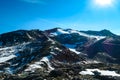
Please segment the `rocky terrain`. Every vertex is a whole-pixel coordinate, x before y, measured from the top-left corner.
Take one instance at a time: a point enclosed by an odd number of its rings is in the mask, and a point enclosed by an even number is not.
[[[120,36],[114,34],[107,30],[95,31],[80,31],[71,29],[67,29],[56,28],[48,30],[42,31],[41,31],[37,29],[35,30],[21,30],[5,33],[0,35],[0,79],[3,80],[55,80],[120,80]]]

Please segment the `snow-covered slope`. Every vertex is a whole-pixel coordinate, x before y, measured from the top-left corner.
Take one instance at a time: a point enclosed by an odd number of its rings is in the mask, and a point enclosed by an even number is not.
[[[25,45],[29,44],[29,41],[28,43],[24,43],[16,46],[6,47],[4,48],[0,48],[0,63],[3,63],[8,61],[18,56],[19,55],[17,55],[19,51],[23,50]]]
[[[34,62],[33,64],[29,65],[27,69],[24,70],[27,72],[33,72],[37,69],[40,69],[38,68],[45,70],[42,68],[46,68],[49,72],[50,71],[55,69],[51,66],[50,60],[49,62],[50,58],[51,57],[53,56],[47,56],[45,57],[44,57],[39,61]],[[43,65],[44,65],[44,66],[43,67]]]
[[[52,31],[51,29],[50,35],[51,37],[55,37],[57,41],[61,43],[66,47],[73,52],[77,53],[75,54],[80,54],[81,53],[79,48],[77,51],[77,48],[82,46],[86,44],[90,45],[98,41],[106,38],[106,36],[103,36],[91,35],[75,30],[71,29],[67,29],[55,28],[56,29]]]
[[[66,30],[68,29],[63,30],[65,29],[59,29],[61,28],[58,29],[54,32],[50,34],[56,36],[63,34],[75,34],[75,33],[80,35],[81,36],[87,37],[90,38],[94,38],[98,40],[105,38],[105,36],[101,36],[89,35],[85,33],[75,30],[70,29]]]
[[[83,75],[96,75],[94,73],[95,71],[101,75],[104,76],[115,76],[120,77],[120,74],[118,74],[114,71],[105,70],[93,69],[86,69],[86,71],[81,71],[80,74]]]

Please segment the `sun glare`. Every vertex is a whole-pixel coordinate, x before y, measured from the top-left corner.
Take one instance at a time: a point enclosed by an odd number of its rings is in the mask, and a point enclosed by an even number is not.
[[[97,6],[103,7],[107,7],[112,6],[113,2],[113,0],[96,0],[94,1]]]

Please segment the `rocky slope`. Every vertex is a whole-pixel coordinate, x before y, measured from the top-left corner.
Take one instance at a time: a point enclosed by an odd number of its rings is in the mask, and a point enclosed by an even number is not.
[[[66,29],[56,28],[52,29],[43,31],[37,30],[20,30],[2,34],[0,36],[0,73],[2,73],[2,75],[7,74],[7,76],[12,74],[21,74],[35,73],[39,68],[40,72],[46,72],[46,76],[47,75],[56,77],[52,74],[58,74],[60,71],[62,75],[62,72],[66,73],[67,71],[72,70],[78,75],[81,70],[85,70],[85,67],[88,68],[87,65],[91,65],[90,66],[92,69],[94,67],[90,64],[94,64],[99,65],[99,63],[115,63],[120,64],[120,54],[119,56],[120,50],[120,38],[119,36],[114,34],[107,30],[97,31],[80,31],[71,29]],[[115,70],[118,71],[118,65]],[[71,67],[70,69],[67,67]]]
[[[10,33],[1,34],[0,37],[1,44],[0,53],[0,66],[1,72],[14,73],[18,73],[25,70],[26,71],[33,71],[38,68],[40,68],[43,66],[41,65],[46,65],[48,69],[49,70],[55,69],[51,67],[51,61],[57,60],[61,62],[77,62],[85,59],[79,56],[74,52],[70,51],[69,49],[57,42],[53,40],[47,36],[46,36],[45,32],[37,30],[33,30],[27,31],[23,30],[19,30],[19,31],[10,32]],[[4,66],[6,67],[3,67]]]

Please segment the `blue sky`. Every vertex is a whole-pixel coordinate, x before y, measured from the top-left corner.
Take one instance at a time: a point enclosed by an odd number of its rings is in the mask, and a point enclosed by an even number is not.
[[[66,28],[70,28],[78,30],[98,30],[107,29],[117,34],[120,34],[120,0],[111,0],[114,1],[109,4],[101,5],[99,1],[99,3],[95,3],[95,0],[0,0],[0,33],[2,33],[16,30],[21,29],[38,29],[43,30],[52,28],[57,27]],[[106,0],[102,0],[104,1]]]

